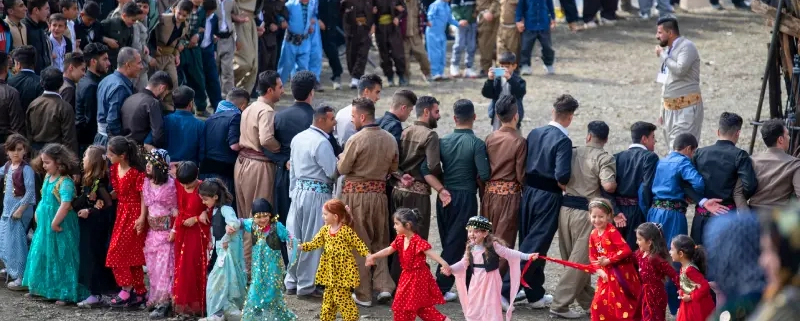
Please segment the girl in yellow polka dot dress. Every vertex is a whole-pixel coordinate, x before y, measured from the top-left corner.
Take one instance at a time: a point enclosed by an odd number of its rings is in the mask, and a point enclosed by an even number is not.
[[[325,224],[311,242],[301,244],[300,248],[304,251],[312,251],[322,247],[323,251],[316,275],[315,283],[325,287],[320,316],[320,321],[335,321],[337,311],[341,313],[343,321],[355,321],[359,319],[359,313],[351,294],[351,290],[359,285],[359,273],[352,250],[355,249],[361,256],[365,257],[369,255],[368,247],[357,236],[351,227],[352,219],[349,209],[339,200],[333,199],[326,202],[323,206],[323,219]]]

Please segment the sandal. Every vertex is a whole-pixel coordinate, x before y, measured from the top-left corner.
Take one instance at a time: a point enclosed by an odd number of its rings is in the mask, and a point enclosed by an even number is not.
[[[135,297],[135,293],[132,290],[130,291],[121,290],[110,302],[109,305],[113,308],[119,308],[127,306]],[[128,298],[126,299],[121,298],[120,294],[121,294],[124,292],[128,293]]]
[[[77,307],[80,308],[89,309],[100,306],[104,303],[103,302],[98,296],[92,295],[86,299],[78,303],[77,302]]]

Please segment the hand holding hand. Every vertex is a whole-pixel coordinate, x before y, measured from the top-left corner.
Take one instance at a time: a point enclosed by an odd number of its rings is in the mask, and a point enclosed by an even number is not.
[[[191,217],[185,220],[184,219],[183,225],[186,227],[191,227],[196,224],[198,220],[197,219],[196,217]]]
[[[608,280],[608,276],[603,269],[598,269],[596,273],[598,276],[604,280]]]
[[[461,20],[458,22],[458,26],[461,27],[465,27],[469,25],[468,21],[466,20]]]
[[[611,263],[609,259],[605,257],[600,257],[598,261],[599,265],[603,267],[610,265]]]
[[[144,232],[145,222],[145,221],[143,217],[136,220],[135,223],[134,227],[138,235]]]
[[[415,179],[409,174],[404,174],[402,177],[401,182],[403,186],[407,188],[413,185]]]
[[[623,213],[619,213],[613,218],[616,227],[621,228],[625,227],[626,225],[627,220]]]
[[[445,206],[446,207],[451,201],[452,200],[451,195],[449,191],[445,189],[442,189],[439,193],[439,197],[442,202],[443,206]]]
[[[528,261],[529,260],[530,261],[537,260],[539,257],[539,253],[534,253],[530,254]]]
[[[493,20],[493,16],[491,12],[488,11],[483,14],[483,19],[487,21],[487,22],[491,22]]]
[[[260,27],[257,27],[257,30],[258,36],[262,36],[264,34],[265,30],[266,29],[262,26],[258,26]]]
[[[273,32],[277,31],[278,27],[276,24],[272,23],[271,23],[269,27],[270,31]]]
[[[322,31],[326,30],[326,26],[324,22],[320,20],[321,21],[318,21],[319,26],[321,31]]]
[[[237,231],[238,230],[229,225],[227,225],[226,228],[226,233],[230,235],[235,234]]]
[[[103,208],[104,206],[105,205],[103,200],[101,199],[102,200],[97,200],[94,207],[99,210]]]
[[[170,232],[168,238],[168,242],[174,242],[175,236],[175,232],[171,231]]]
[[[210,210],[205,210],[207,211],[203,211],[203,212],[199,217],[199,221],[204,224],[209,225],[210,223],[208,216],[208,211]]]
[[[365,266],[370,267],[375,265],[375,260],[373,256],[374,255],[368,255],[366,258],[365,262]]]
[[[23,215],[23,212],[20,207],[19,209],[18,207],[17,211],[16,209],[12,215],[12,218],[16,220],[17,220],[21,219]]]
[[[516,27],[518,32],[523,33],[525,30],[524,20],[516,23]]]
[[[400,22],[398,18],[394,18],[393,20],[393,24],[396,26],[398,26]]]
[[[87,209],[83,209],[78,212],[78,216],[81,218],[87,218],[89,215],[89,210]]]
[[[452,274],[452,270],[450,266],[446,264],[440,268],[441,273],[447,276],[451,276]]]
[[[287,29],[288,27],[288,23],[286,21],[282,21],[284,22],[281,22],[281,28],[283,29]]]
[[[680,296],[681,300],[685,302],[689,302],[692,301],[691,298],[691,296],[687,294],[684,294]]]

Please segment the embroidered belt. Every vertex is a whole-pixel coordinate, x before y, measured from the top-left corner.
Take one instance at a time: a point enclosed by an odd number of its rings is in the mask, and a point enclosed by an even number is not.
[[[172,226],[172,217],[168,215],[166,216],[156,217],[152,217],[148,216],[148,221],[150,230],[157,231],[167,231],[171,230]]]
[[[638,204],[638,198],[626,197],[617,197],[615,198],[617,205],[624,206],[637,206]]]
[[[287,31],[285,37],[286,40],[294,45],[298,46],[302,44],[302,42],[306,40],[309,36],[308,34],[294,34]]]
[[[685,214],[688,205],[685,201],[667,200],[655,200],[652,206],[653,208],[669,210],[677,211],[681,213]]]
[[[378,19],[378,24],[381,25],[388,25],[393,23],[393,19],[394,17],[390,14],[382,14],[384,15],[380,15]]]
[[[385,193],[386,185],[386,181],[370,181],[358,182],[350,181],[346,181],[341,193]]]
[[[486,192],[488,193],[500,195],[518,194],[521,190],[521,186],[518,182],[500,181],[488,181],[486,187]]]
[[[356,17],[355,20],[357,25],[362,26],[366,25],[367,21],[367,18],[365,17]]]
[[[245,158],[263,162],[274,163],[261,152],[257,151],[248,148],[244,148],[239,151],[240,162],[241,158]]]
[[[298,179],[295,184],[296,184],[296,188],[300,190],[311,191],[322,194],[331,194],[333,190],[333,184],[324,183],[312,180]]]
[[[399,182],[393,185],[395,190],[403,191],[412,193],[424,195],[430,195],[431,193],[429,185],[425,183],[417,181],[414,181],[410,187],[406,187],[402,186]]]
[[[701,95],[702,94],[698,93],[691,94],[674,98],[664,98],[662,103],[664,108],[668,110],[680,110],[687,107],[694,105],[702,101]]]
[[[703,216],[709,216],[713,213],[710,212],[706,209],[700,206],[697,206],[696,209],[696,214]],[[724,206],[728,208],[728,209],[732,211],[733,210],[736,208],[735,205],[722,205]]]
[[[175,46],[158,46],[158,51],[155,56],[162,57],[167,56],[174,55],[178,52]]]

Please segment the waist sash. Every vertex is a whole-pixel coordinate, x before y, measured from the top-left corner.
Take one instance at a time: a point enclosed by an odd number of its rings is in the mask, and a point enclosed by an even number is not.
[[[431,194],[429,185],[425,183],[419,181],[415,181],[410,187],[405,187],[398,182],[394,184],[394,189],[397,190],[412,193],[424,195],[429,195]]]
[[[665,109],[670,110],[680,110],[687,107],[697,104],[702,101],[701,94],[699,93],[694,93],[692,94],[686,95],[674,98],[663,98],[662,104]]]
[[[527,174],[525,184],[530,187],[553,193],[562,194],[562,189],[558,186],[558,182],[554,179],[533,174]]]
[[[333,184],[328,183],[324,183],[312,180],[298,179],[295,184],[296,188],[300,190],[310,191],[322,194],[331,194],[333,190]]]
[[[168,215],[166,216],[156,217],[152,217],[148,216],[148,221],[150,230],[157,231],[167,231],[171,230],[172,226],[172,217]]]
[[[589,200],[585,197],[569,195],[564,195],[562,202],[562,206],[574,209],[588,211]]]
[[[627,197],[617,196],[619,197],[615,197],[615,198],[617,205],[622,206],[638,206],[638,198],[634,197]]]
[[[239,157],[241,157],[258,161],[265,162],[274,163],[262,153],[248,148],[242,148],[239,153]]]
[[[386,181],[366,181],[360,182],[348,181],[346,180],[343,188],[341,193],[375,193],[384,194],[386,189]]]
[[[516,194],[520,193],[521,189],[521,185],[516,182],[502,181],[488,181],[486,187],[486,192],[489,193],[499,195],[505,195]]]
[[[652,206],[653,208],[677,211],[681,213],[685,214],[688,205],[685,201],[679,200],[655,200]]]

